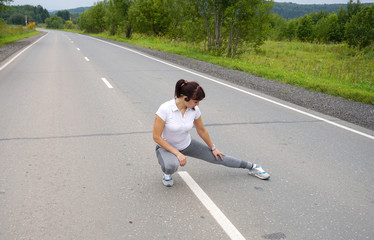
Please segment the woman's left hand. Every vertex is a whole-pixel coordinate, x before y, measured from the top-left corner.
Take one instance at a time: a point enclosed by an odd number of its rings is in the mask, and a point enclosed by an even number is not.
[[[212,152],[216,159],[216,160],[220,160],[219,159],[220,156],[221,160],[223,160],[223,156],[224,154],[220,152],[216,147]]]

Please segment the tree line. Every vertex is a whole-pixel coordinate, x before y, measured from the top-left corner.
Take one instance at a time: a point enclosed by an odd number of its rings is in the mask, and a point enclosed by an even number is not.
[[[239,53],[244,45],[246,46],[259,47],[267,38],[267,34],[269,30],[270,12],[274,1],[260,0],[145,0],[105,0],[95,4],[93,7],[81,14],[79,21],[79,26],[84,30],[88,32],[97,33],[107,31],[112,35],[124,33],[126,37],[130,38],[133,33],[137,33],[155,36],[160,36],[172,39],[200,43],[204,43],[204,50],[214,53],[232,57]]]
[[[38,6],[25,5],[21,6],[4,7],[3,11],[0,11],[0,18],[6,19],[7,24],[18,25],[25,25],[25,20],[27,16],[27,22],[36,22],[37,24],[44,23],[46,19],[50,17],[48,10],[39,5]]]
[[[338,43],[347,42],[350,46],[362,48],[372,45],[374,38],[374,5],[362,4],[358,1],[349,0],[345,9],[342,5],[337,13],[330,13],[326,11],[313,12],[302,17],[288,20],[276,14],[271,13],[274,3],[273,1],[255,0],[135,0],[106,0],[96,3],[93,7],[81,14],[78,25],[87,32],[97,33],[106,31],[113,35],[124,33],[126,37],[130,38],[132,33],[138,33],[164,37],[191,42],[204,43],[204,50],[231,57],[241,53],[245,47],[259,47],[269,37],[274,40],[295,40],[308,42],[329,43]]]
[[[347,5],[347,9],[341,7],[338,13],[330,13],[322,11],[311,13],[297,19],[286,20],[286,19],[277,15],[273,15],[271,21],[272,29],[271,38],[274,40],[297,40],[306,42],[329,43],[338,43],[347,42],[349,46],[364,48],[374,43],[374,4],[368,5],[362,5],[359,0],[356,3],[350,0]]]

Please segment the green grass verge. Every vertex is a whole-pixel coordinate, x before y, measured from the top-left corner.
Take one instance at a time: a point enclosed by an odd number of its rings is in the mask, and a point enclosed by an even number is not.
[[[16,42],[23,39],[28,38],[30,37],[38,34],[42,32],[38,31],[25,31],[27,32],[13,33],[7,34],[0,37],[0,47],[11,43]]]
[[[329,44],[331,45],[294,42],[280,42],[268,41],[262,46],[260,51],[247,51],[238,58],[233,59],[220,56],[213,56],[208,54],[203,51],[201,45],[175,41],[167,39],[159,38],[146,37],[139,35],[133,35],[133,39],[127,39],[122,36],[111,36],[105,33],[91,35],[124,42],[146,48],[177,54],[222,66],[231,69],[238,70],[264,78],[285,83],[304,88],[309,90],[316,91],[351,100],[370,104],[374,104],[374,48],[359,51],[351,48],[343,44]]]

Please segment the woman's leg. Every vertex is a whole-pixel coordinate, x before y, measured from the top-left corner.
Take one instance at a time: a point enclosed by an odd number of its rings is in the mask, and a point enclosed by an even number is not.
[[[191,144],[185,149],[180,152],[183,154],[196,158],[204,160],[211,163],[223,165],[228,167],[237,168],[242,168],[251,169],[254,165],[250,162],[244,161],[234,157],[228,155],[224,155],[222,160],[219,158],[217,161],[210,148],[206,145],[196,140],[192,139]]]
[[[164,149],[159,146],[156,146],[156,153],[158,160],[158,161],[161,166],[163,173],[170,175],[176,172],[177,171],[180,164],[176,156],[173,154]]]

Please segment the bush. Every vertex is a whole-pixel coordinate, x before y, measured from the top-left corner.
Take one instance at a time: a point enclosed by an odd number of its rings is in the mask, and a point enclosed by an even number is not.
[[[371,45],[374,41],[374,4],[369,7],[364,8],[357,14],[353,16],[346,26],[345,33],[345,37],[347,42],[349,46],[357,47],[361,49]]]
[[[306,15],[300,19],[300,22],[296,32],[297,36],[298,39],[302,41],[310,41],[312,40],[313,26],[313,22],[312,18],[308,15]]]
[[[65,22],[65,24],[64,28],[67,29],[73,29],[74,27],[74,25],[72,21],[68,20]]]
[[[51,17],[46,19],[45,22],[47,24],[47,28],[56,29],[62,29],[64,25],[63,19],[62,18],[55,15],[54,15]]]
[[[34,22],[29,22],[27,26],[28,29],[30,30],[34,30],[36,26],[36,23]]]
[[[81,29],[87,32],[92,33],[99,33],[104,31],[105,29],[105,7],[104,2],[98,2],[92,7],[88,10],[82,13],[79,18],[79,25]]]

